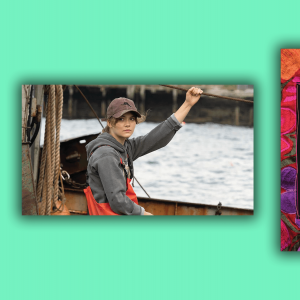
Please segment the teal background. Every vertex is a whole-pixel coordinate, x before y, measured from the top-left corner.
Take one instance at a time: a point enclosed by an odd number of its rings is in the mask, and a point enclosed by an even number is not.
[[[135,1],[113,1],[102,3],[98,1],[11,1],[1,5],[0,15],[1,29],[1,133],[1,215],[0,219],[1,241],[0,293],[2,299],[155,299],[277,299],[298,297],[300,254],[280,251],[280,48],[300,48],[299,14],[300,2],[259,1],[243,2],[156,1],[149,2]],[[135,217],[105,218],[83,217],[21,217],[21,87],[23,83],[92,84],[124,83],[147,84],[255,84],[255,168],[254,181],[255,215],[251,217]]]

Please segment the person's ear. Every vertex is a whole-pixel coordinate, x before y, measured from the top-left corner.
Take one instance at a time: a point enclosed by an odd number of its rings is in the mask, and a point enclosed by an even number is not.
[[[108,121],[107,119],[107,124],[109,128],[112,128],[112,126],[109,119]]]

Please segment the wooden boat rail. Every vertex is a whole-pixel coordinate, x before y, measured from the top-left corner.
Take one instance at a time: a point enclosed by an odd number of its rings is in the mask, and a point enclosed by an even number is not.
[[[155,215],[215,215],[218,210],[216,205],[203,204],[187,202],[176,201],[160,199],[149,198],[143,197],[138,197],[139,205],[145,208],[145,210]],[[71,214],[76,215],[87,215],[87,204],[85,196],[83,190],[69,188],[65,187],[66,204]],[[245,209],[239,208],[234,207],[222,206],[221,211],[221,215],[253,215],[253,210],[249,209]]]

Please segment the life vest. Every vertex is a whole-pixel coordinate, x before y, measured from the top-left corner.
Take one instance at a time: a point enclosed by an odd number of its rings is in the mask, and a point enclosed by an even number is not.
[[[113,211],[110,206],[109,203],[99,203],[95,200],[91,189],[89,185],[84,191],[84,192],[86,196],[89,213],[91,215],[119,215]],[[131,185],[131,180],[128,175],[128,173],[126,169],[125,163],[123,163],[121,156],[120,158],[120,162],[126,177],[126,196],[132,201],[137,204],[138,204],[137,196],[136,195]],[[94,150],[91,152],[90,157],[96,149],[103,146],[99,146]],[[102,145],[105,146],[110,146],[108,145]]]

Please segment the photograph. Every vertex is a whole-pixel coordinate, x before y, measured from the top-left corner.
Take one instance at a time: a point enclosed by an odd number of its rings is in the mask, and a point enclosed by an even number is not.
[[[138,215],[142,216],[169,215],[203,215],[224,216],[254,215],[253,182],[253,135],[254,85],[205,85],[199,84],[186,85],[22,85],[22,215]]]

